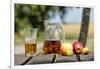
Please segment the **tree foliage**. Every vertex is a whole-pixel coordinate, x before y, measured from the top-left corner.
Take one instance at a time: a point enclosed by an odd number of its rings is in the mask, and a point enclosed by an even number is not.
[[[55,6],[50,6],[44,5],[40,5],[26,4],[15,4],[15,11],[14,9],[15,15],[15,32],[19,32],[18,31],[25,28],[26,27],[30,27],[37,28],[42,31],[44,30],[44,20],[48,20],[50,18],[54,17],[56,12],[57,11],[58,11],[60,16],[62,20],[63,23],[64,21],[63,22],[64,15],[66,12],[66,7],[60,6],[61,7]],[[49,12],[53,13],[51,14],[53,15],[49,15]]]

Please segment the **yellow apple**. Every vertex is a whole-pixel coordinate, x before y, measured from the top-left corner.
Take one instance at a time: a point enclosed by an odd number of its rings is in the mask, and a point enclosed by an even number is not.
[[[82,53],[82,54],[87,55],[89,52],[89,50],[87,47],[83,48]]]
[[[71,49],[67,49],[66,54],[68,56],[72,56],[73,54],[73,50]]]
[[[66,55],[70,56],[73,55],[73,48],[71,43],[63,43],[61,46],[61,54],[65,56]]]

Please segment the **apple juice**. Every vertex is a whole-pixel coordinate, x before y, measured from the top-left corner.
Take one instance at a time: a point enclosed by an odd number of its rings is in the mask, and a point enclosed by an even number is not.
[[[61,44],[60,40],[45,40],[44,42],[43,49],[45,54],[58,53],[60,52]]]
[[[26,56],[30,55],[34,55],[32,54],[36,53],[36,44],[34,43],[25,43],[25,54]]]

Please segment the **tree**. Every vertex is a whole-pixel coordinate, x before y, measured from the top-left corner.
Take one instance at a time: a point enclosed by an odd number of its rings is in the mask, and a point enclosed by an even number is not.
[[[80,33],[79,37],[79,41],[82,42],[84,47],[85,47],[86,41],[87,40],[87,36],[89,24],[90,14],[90,10],[91,12],[90,8],[83,8],[82,21]],[[80,61],[80,57],[77,53],[76,56],[77,61]]]
[[[28,26],[29,25],[33,27],[33,28],[37,28],[42,31],[44,30],[44,20],[49,20],[47,19],[51,18],[55,16],[55,12],[57,11],[61,14],[59,14],[62,20],[63,23],[64,21],[63,22],[64,15],[66,12],[66,7],[60,6],[61,7],[55,6],[51,6],[43,5],[39,5],[25,4],[15,4],[15,32],[18,32],[19,30],[24,28]],[[52,12],[53,15],[51,16],[47,13]]]
[[[87,36],[88,30],[90,17],[90,8],[85,8],[83,9],[82,20],[81,28],[80,32],[79,41],[81,41],[85,47]]]

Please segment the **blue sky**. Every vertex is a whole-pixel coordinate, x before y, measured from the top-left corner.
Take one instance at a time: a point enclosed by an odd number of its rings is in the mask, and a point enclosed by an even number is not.
[[[70,22],[75,23],[81,23],[82,15],[83,8],[74,8],[70,10],[66,13],[68,14],[65,14],[64,22],[65,21],[67,23],[72,23]],[[50,22],[58,22],[56,23],[61,22],[61,20],[59,14],[60,13],[56,13],[56,16],[53,18],[49,19]],[[94,13],[93,9],[91,9],[90,20],[90,22],[93,22],[94,18]]]

